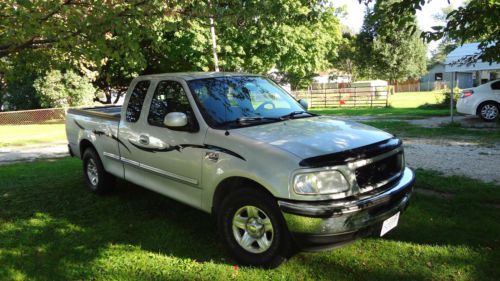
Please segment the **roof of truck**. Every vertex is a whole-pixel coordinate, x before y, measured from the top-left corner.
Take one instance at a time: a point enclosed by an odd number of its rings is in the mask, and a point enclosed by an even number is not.
[[[186,80],[191,80],[208,78],[223,77],[246,76],[259,76],[261,75],[254,74],[235,72],[178,72],[176,73],[167,73],[157,74],[143,75],[136,78],[143,78],[141,79],[148,78],[152,79],[165,78],[180,78]]]

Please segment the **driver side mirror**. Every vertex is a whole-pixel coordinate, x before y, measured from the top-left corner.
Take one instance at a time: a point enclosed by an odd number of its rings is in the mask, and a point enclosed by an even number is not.
[[[171,128],[179,128],[187,126],[188,122],[188,119],[186,114],[181,112],[169,112],[165,117],[163,122],[166,127]]]
[[[308,103],[305,99],[301,99],[297,102],[305,109],[303,110],[307,110],[308,108]]]

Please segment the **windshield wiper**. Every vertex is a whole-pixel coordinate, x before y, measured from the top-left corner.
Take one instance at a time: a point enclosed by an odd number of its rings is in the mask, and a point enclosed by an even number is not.
[[[282,120],[291,119],[296,116],[298,115],[307,114],[311,116],[315,116],[313,114],[305,111],[293,111],[293,112],[283,115],[279,117]]]
[[[237,124],[246,125],[258,123],[267,122],[273,122],[282,121],[282,119],[275,117],[268,117],[255,116],[251,117],[240,117],[236,119],[232,120],[228,120],[224,122],[223,122],[219,125],[224,125]]]
[[[253,123],[266,122],[281,121],[281,118],[273,117],[266,117],[258,116],[255,116],[251,117],[241,117],[236,119],[237,122],[241,124]]]

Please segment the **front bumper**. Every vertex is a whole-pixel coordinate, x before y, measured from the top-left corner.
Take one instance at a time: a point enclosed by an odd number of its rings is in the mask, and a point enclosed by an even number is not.
[[[356,239],[376,233],[380,233],[382,222],[398,212],[403,212],[408,205],[415,180],[415,173],[410,169],[406,167],[401,178],[389,188],[384,188],[382,192],[375,191],[360,195],[355,198],[314,202],[279,200],[278,203],[282,211],[288,227],[299,247],[305,250],[318,250],[340,246]]]

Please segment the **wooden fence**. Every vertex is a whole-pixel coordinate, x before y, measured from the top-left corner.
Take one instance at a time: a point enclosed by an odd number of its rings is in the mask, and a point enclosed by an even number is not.
[[[365,87],[361,88],[352,88],[330,89],[313,89],[293,91],[291,93],[297,100],[304,99],[309,103],[309,107],[314,108],[341,107],[386,107],[388,104],[388,89],[385,87]]]

